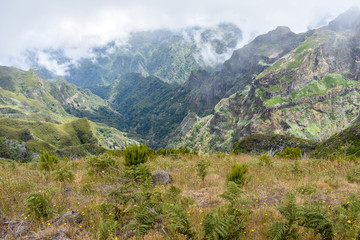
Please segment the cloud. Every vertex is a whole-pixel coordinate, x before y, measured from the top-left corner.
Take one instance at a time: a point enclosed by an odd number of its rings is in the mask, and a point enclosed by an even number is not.
[[[316,26],[322,20],[331,16],[335,17],[342,12],[355,5],[359,5],[358,0],[329,1],[325,0],[294,0],[290,1],[282,0],[256,0],[250,1],[228,0],[184,0],[180,1],[156,0],[149,1],[143,0],[105,0],[101,1],[95,0],[55,0],[51,1],[45,0],[0,0],[0,37],[0,65],[11,65],[23,68],[28,67],[24,58],[24,51],[34,49],[63,49],[66,56],[75,61],[83,57],[92,57],[90,48],[102,45],[116,39],[125,40],[131,31],[150,30],[161,28],[179,29],[183,27],[194,25],[211,26],[221,22],[232,22],[238,25],[243,31],[244,39],[250,39],[255,35],[267,32],[279,25],[286,25],[296,32],[306,31],[309,26]],[[55,67],[54,63],[49,56],[40,56],[44,65]],[[54,71],[61,72],[67,70],[65,65]]]

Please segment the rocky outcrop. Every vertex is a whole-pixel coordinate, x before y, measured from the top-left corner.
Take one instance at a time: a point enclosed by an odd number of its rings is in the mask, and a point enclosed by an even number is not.
[[[52,222],[56,225],[60,225],[66,222],[67,223],[74,224],[78,224],[82,222],[83,218],[83,217],[79,212],[73,211],[68,211],[60,217],[57,218]]]
[[[165,185],[169,184],[173,181],[172,177],[167,171],[161,170],[154,173],[153,172],[152,179],[153,185]]]

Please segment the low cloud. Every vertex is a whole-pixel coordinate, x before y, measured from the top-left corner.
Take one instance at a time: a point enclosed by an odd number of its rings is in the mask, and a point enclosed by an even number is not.
[[[132,31],[151,30],[162,28],[178,29],[193,25],[213,26],[220,22],[233,22],[242,29],[244,41],[251,39],[256,35],[269,31],[279,25],[286,25],[296,32],[303,32],[313,26],[317,27],[321,20],[330,16],[335,16],[355,5],[359,5],[358,0],[329,1],[297,0],[292,1],[276,0],[272,1],[262,0],[247,1],[229,0],[218,1],[214,0],[191,0],[174,1],[156,0],[152,1],[138,0],[129,1],[121,0],[79,0],[75,1],[65,0],[60,1],[36,0],[14,0],[10,1],[0,0],[0,19],[2,23],[0,27],[0,65],[11,65],[25,69],[28,67],[24,54],[29,50],[38,49],[40,63],[58,73],[66,73],[68,63],[57,63],[43,50],[50,49],[62,49],[65,56],[74,63],[83,57],[92,58],[93,54],[91,49],[117,39],[124,42]],[[213,61],[213,57],[208,50],[208,46],[204,46],[204,54],[209,61]]]

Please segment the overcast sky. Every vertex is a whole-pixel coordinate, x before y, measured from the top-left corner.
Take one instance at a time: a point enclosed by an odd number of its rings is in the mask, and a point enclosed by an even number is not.
[[[209,26],[222,22],[233,22],[243,30],[245,38],[258,34],[265,33],[280,25],[289,27],[295,32],[305,32],[309,26],[316,26],[318,22],[325,18],[333,18],[355,5],[360,6],[359,0],[180,0],[46,0],[0,0],[0,65],[10,65],[26,69],[27,67],[23,59],[23,52],[28,49],[64,48],[69,56],[76,59],[87,55],[88,49],[94,46],[98,46],[115,39],[125,39],[129,31],[148,30],[159,28],[169,28],[176,29],[188,26],[198,25]]]

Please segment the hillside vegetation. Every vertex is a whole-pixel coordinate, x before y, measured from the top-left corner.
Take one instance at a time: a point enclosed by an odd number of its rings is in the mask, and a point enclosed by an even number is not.
[[[38,239],[50,239],[61,231],[71,239],[249,239],[288,239],[296,235],[296,239],[358,239],[360,225],[359,216],[360,197],[357,185],[360,178],[356,159],[351,161],[338,158],[332,161],[316,159],[305,159],[295,160],[262,156],[217,154],[209,155],[173,154],[168,156],[154,155],[145,163],[132,167],[123,164],[125,157],[113,152],[95,157],[88,157],[69,161],[60,159],[48,170],[40,170],[37,162],[23,163],[0,161],[0,236],[10,239],[16,238],[18,232],[6,224],[10,222],[23,224],[27,228],[22,232],[23,238],[32,236]],[[164,169],[172,175],[171,184],[152,186],[149,173]],[[245,166],[241,183],[227,182],[234,166]],[[70,211],[74,219],[63,216]]]

